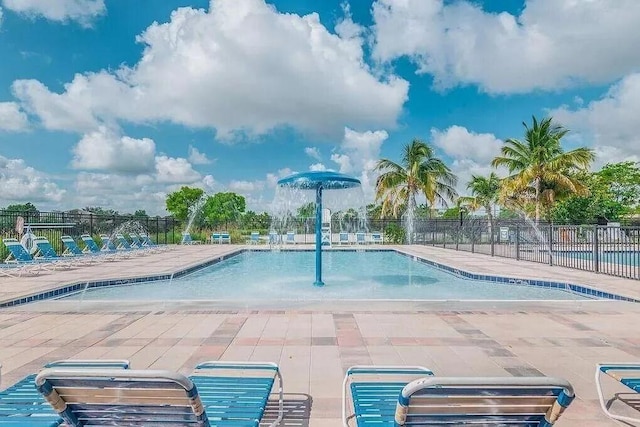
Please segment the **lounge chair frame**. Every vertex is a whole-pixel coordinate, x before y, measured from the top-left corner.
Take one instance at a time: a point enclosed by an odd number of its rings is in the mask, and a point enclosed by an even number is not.
[[[601,379],[603,373],[623,384],[629,388],[633,392],[640,394],[639,392],[631,388],[631,384],[623,382],[626,378],[610,371],[636,372],[631,378],[640,385],[640,364],[624,363],[603,363],[596,365],[595,376],[595,382],[600,405],[605,415],[614,420],[627,423],[640,423],[640,417],[629,417],[612,413],[607,407],[602,388]],[[640,404],[638,407],[632,406],[635,409],[640,411]]]

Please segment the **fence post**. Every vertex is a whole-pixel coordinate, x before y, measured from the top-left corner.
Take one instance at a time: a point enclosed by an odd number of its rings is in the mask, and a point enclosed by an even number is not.
[[[475,253],[475,225],[472,221],[471,226],[471,234],[470,232],[471,240],[471,253]]]
[[[157,243],[160,239],[159,238],[159,216],[157,216],[156,219],[156,241]]]
[[[462,221],[457,225],[456,234],[456,243],[455,250],[458,251],[459,249],[459,244],[460,236],[462,225]]]
[[[494,225],[492,220],[489,224],[490,245],[491,256],[493,257],[495,254],[494,234]]]
[[[93,213],[89,212],[89,235],[92,236],[93,236]]]
[[[519,249],[520,243],[520,235],[519,230],[520,232],[520,226],[518,225],[516,225],[515,238],[516,258],[516,260],[520,260],[520,247]]]
[[[549,265],[553,267],[553,240],[554,242],[553,236],[554,232],[554,228],[552,224],[550,224],[549,227]]]
[[[600,271],[599,266],[599,240],[598,233],[599,229],[598,225],[594,225],[594,229],[593,246],[592,251],[593,249],[593,264],[594,272],[598,272]]]

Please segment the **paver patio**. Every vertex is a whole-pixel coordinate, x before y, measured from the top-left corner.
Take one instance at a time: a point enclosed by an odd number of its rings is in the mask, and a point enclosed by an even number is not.
[[[263,360],[279,362],[282,371],[287,401],[287,425],[340,426],[340,405],[341,383],[345,369],[352,364],[419,364],[430,368],[438,375],[510,376],[545,375],[565,377],[575,386],[577,397],[557,426],[615,426],[599,410],[593,376],[596,362],[640,362],[640,335],[637,330],[640,313],[640,304],[611,301],[526,302],[412,302],[326,302],[292,307],[254,308],[225,307],[222,303],[207,302],[191,303],[168,302],[160,306],[127,303],[118,306],[90,302],[46,301],[0,310],[0,361],[3,365],[2,389],[50,361],[65,358],[128,358],[134,368],[174,369],[186,374],[199,362],[212,359],[233,360]],[[0,279],[3,299],[51,288],[64,283],[101,278],[133,276],[174,270],[238,248],[202,245],[124,261],[52,273],[33,278]],[[638,282],[557,268],[432,248],[402,247],[407,251],[466,270],[489,271],[503,275],[543,277],[550,274],[555,278],[570,281],[577,275],[581,283],[632,296],[637,293]],[[608,395],[625,390],[613,381],[605,381]]]

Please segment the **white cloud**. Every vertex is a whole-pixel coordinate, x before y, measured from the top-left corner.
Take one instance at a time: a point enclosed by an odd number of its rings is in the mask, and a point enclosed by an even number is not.
[[[26,129],[28,125],[27,115],[22,111],[20,109],[18,104],[14,102],[0,102],[0,130],[13,131],[21,131]],[[1,10],[0,12],[0,21],[1,19]]]
[[[640,20],[640,2],[633,0],[621,0],[614,2],[606,0],[526,0],[525,7],[519,15],[486,12],[475,2],[464,0],[446,3],[442,0],[377,0],[373,6],[375,42],[374,57],[386,61],[408,55],[418,66],[418,72],[434,75],[436,87],[446,88],[458,85],[475,84],[490,93],[520,93],[538,89],[557,89],[582,82],[599,83],[612,81],[640,68],[640,58],[637,54],[640,37],[637,24]]]
[[[453,125],[445,130],[431,129],[431,133],[433,144],[445,152],[452,160],[449,165],[451,170],[458,178],[456,189],[459,195],[464,195],[469,193],[467,186],[473,175],[487,176],[491,172],[495,172],[500,176],[506,176],[506,170],[492,168],[490,164],[492,159],[499,155],[503,142],[492,134],[486,133],[476,133],[458,125]]]
[[[3,10],[1,6],[0,8],[0,25],[2,24],[3,14]]]
[[[187,159],[181,158],[173,158],[165,155],[155,157],[156,180],[161,183],[188,183],[199,180],[201,177],[199,173],[195,171]]]
[[[246,194],[244,193],[249,193],[264,189],[264,182],[260,181],[233,180],[229,183],[228,187],[231,191]]]
[[[327,167],[322,163],[315,163],[311,165],[310,164],[309,169],[311,171],[326,171],[327,169]]]
[[[331,155],[331,160],[339,165],[339,172],[354,175],[360,179],[365,197],[369,201],[373,200],[377,174],[374,170],[379,159],[382,144],[388,137],[388,133],[383,130],[359,132],[353,130],[345,127],[343,140],[339,148]]]
[[[562,106],[549,112],[554,120],[564,125],[576,135],[578,142],[591,146],[596,150],[596,168],[608,162],[617,162],[627,160],[640,160],[640,136],[638,132],[638,111],[640,111],[640,73],[635,73],[627,76],[613,86],[599,99],[590,102],[585,106],[578,106],[574,110],[567,106]]]
[[[153,171],[155,164],[155,142],[148,138],[136,139],[125,136],[120,136],[104,127],[100,127],[97,131],[86,134],[73,149],[74,157],[72,161],[72,168],[88,170],[103,170],[131,174],[147,173]]]
[[[34,202],[60,202],[63,198],[66,191],[52,181],[43,173],[27,165],[23,159],[9,159],[0,155],[0,189],[0,202],[1,206],[17,203]]]
[[[195,147],[189,144],[188,151],[188,159],[192,164],[197,165],[211,164],[212,162],[206,155],[206,154],[201,152]]]
[[[317,160],[320,161],[322,160],[321,157],[320,153],[317,147],[305,147],[305,154],[309,155],[308,156]]]
[[[106,9],[104,0],[3,0],[4,7],[13,11],[32,17],[43,17],[49,20],[61,22],[75,21],[84,27],[90,27],[95,18],[106,13]]]
[[[268,188],[275,188],[277,185],[277,181],[287,176],[297,173],[289,168],[282,168],[277,171],[277,173],[268,173],[266,177],[266,183]]]
[[[503,145],[503,141],[497,138],[492,134],[484,133],[480,134],[472,132],[461,126],[453,125],[445,130],[431,129],[431,136],[434,144],[441,149],[448,155],[456,159],[468,159],[483,163],[488,163],[500,153],[500,149]]]
[[[141,60],[132,68],[124,66],[115,72],[104,71],[75,76],[62,93],[54,93],[36,80],[14,81],[13,91],[29,111],[39,116],[46,128],[86,132],[101,124],[112,125],[114,121],[141,123],[167,121],[191,127],[216,128],[219,138],[231,137],[235,134],[260,135],[280,126],[291,126],[301,130],[326,134],[338,132],[346,126],[394,126],[408,94],[408,82],[393,75],[372,72],[364,61],[363,39],[346,18],[340,25],[340,35],[331,33],[323,26],[315,13],[304,16],[280,13],[262,0],[217,0],[211,2],[209,11],[187,7],[174,10],[168,23],[151,25],[137,39],[146,46]]]

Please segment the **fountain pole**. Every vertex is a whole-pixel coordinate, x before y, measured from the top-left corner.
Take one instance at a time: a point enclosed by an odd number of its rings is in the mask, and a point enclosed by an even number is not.
[[[322,281],[322,208],[322,185],[318,185],[316,189],[316,219],[315,236],[316,268],[316,278],[314,284],[316,286],[324,286],[324,283]]]

